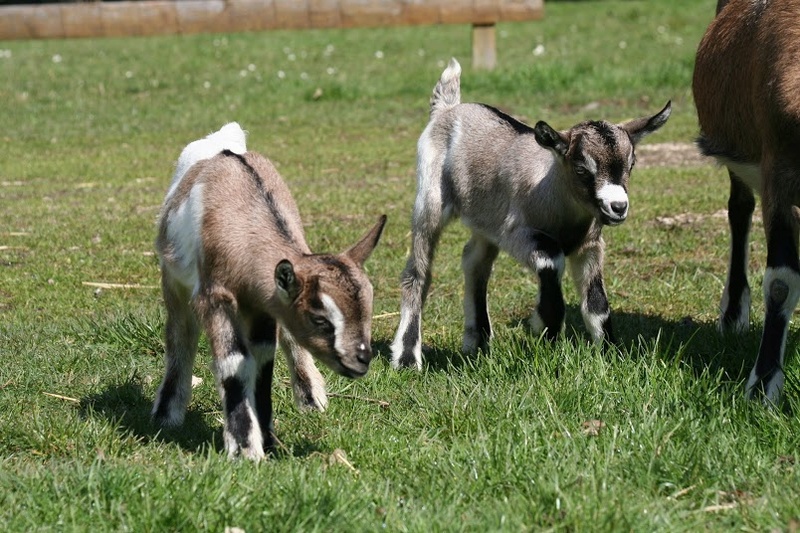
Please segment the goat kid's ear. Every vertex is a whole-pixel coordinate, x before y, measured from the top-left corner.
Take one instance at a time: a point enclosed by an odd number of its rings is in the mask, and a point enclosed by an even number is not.
[[[658,113],[650,117],[644,117],[632,120],[619,126],[629,134],[634,146],[647,135],[654,132],[663,126],[667,121],[671,113],[671,101],[668,101],[665,107]]]
[[[286,304],[293,302],[300,293],[301,283],[295,273],[292,263],[288,260],[284,259],[277,264],[275,271],[275,282],[279,298]]]
[[[362,267],[378,243],[387,220],[387,217],[384,213],[379,219],[375,226],[364,235],[362,239],[344,253],[357,264]]]
[[[551,150],[563,157],[566,155],[569,146],[568,142],[568,138],[555,130],[544,121],[538,121],[534,128],[534,135],[537,142],[539,144],[543,147]]]

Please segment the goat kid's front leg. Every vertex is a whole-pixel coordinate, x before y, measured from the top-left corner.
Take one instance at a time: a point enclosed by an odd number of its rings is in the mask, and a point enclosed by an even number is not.
[[[487,350],[492,331],[488,308],[487,293],[489,279],[491,275],[493,263],[499,253],[499,248],[487,240],[474,233],[464,248],[462,256],[462,268],[465,280],[464,295],[464,317],[465,321],[462,350],[467,355],[475,354],[480,350]]]
[[[277,323],[271,316],[261,315],[252,320],[248,336],[250,346],[250,350],[254,357],[258,368],[255,386],[255,403],[257,415],[262,434],[264,451],[271,450],[274,446],[274,431],[272,397],[273,372],[274,368],[274,358],[277,342]]]
[[[601,236],[599,239],[588,243],[569,257],[569,264],[571,276],[580,295],[581,301],[581,311],[585,326],[590,335],[595,342],[601,342],[605,340],[611,343],[616,343],[610,319],[610,308],[604,286],[603,274],[604,244]]]
[[[157,424],[167,427],[173,427],[182,425],[191,396],[191,384],[192,370],[196,355],[200,331],[200,327],[190,303],[189,291],[172,280],[165,266],[162,270],[162,287],[167,312],[166,327],[165,375],[157,393],[152,412],[152,417]]]
[[[765,309],[764,327],[757,360],[748,380],[746,388],[748,397],[762,396],[765,402],[773,404],[779,400],[785,378],[783,367],[787,334],[790,318],[800,298],[800,265],[798,261],[798,223],[792,212],[791,198],[787,198],[785,191],[773,191],[769,184],[792,183],[795,176],[770,176],[765,181],[765,189],[762,196],[762,208],[767,240],[767,266],[763,282]]]
[[[747,276],[748,266],[748,249],[752,215],[755,208],[755,199],[752,189],[741,181],[734,173],[729,171],[730,179],[730,194],[728,204],[728,218],[731,234],[731,246],[727,279],[720,304],[720,314],[718,326],[721,332],[729,332],[740,333],[749,329],[750,321],[750,306],[751,302],[750,289]]]
[[[538,335],[543,333],[548,340],[555,340],[563,329],[566,310],[561,285],[565,264],[565,258],[560,246],[553,238],[541,232],[525,228],[511,232],[506,236],[504,249],[508,250],[510,255],[535,272],[539,280],[539,293],[538,300],[530,320],[530,325],[533,332]]]
[[[198,298],[198,307],[201,311],[214,360],[212,366],[222,403],[224,418],[223,438],[226,449],[230,458],[240,455],[257,461],[264,457],[263,443],[264,439],[257,413],[255,394],[258,366],[253,356],[249,352],[239,321],[235,299],[232,294],[223,289],[213,289]]]
[[[281,328],[279,338],[281,346],[288,364],[293,393],[296,405],[301,411],[308,410],[325,411],[328,405],[328,400],[324,378],[316,366],[310,353],[299,345],[286,328]]]

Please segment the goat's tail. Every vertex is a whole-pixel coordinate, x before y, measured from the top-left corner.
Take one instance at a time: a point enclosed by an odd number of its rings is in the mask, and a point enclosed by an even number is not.
[[[228,150],[237,154],[243,154],[247,151],[246,146],[246,134],[239,124],[232,121],[216,131],[201,139],[192,142],[183,149],[177,162],[168,196],[172,192],[185,173],[198,161],[211,158],[225,150]]]
[[[430,109],[431,117],[445,110],[452,108],[460,103],[460,80],[461,68],[459,62],[452,57],[447,67],[443,72],[433,91],[430,101]]]

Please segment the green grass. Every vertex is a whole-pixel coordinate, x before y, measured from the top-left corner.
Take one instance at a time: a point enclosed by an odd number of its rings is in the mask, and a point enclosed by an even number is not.
[[[543,22],[498,26],[499,69],[491,73],[471,71],[468,26],[1,43],[0,97],[0,356],[0,531],[223,531],[227,525],[251,531],[658,530],[797,530],[800,518],[798,366],[789,363],[785,403],[777,410],[744,401],[743,384],[758,348],[763,303],[753,303],[754,331],[736,339],[717,336],[715,322],[728,248],[725,174],[711,165],[637,168],[632,179],[632,213],[628,223],[607,231],[606,282],[622,349],[605,351],[588,344],[569,281],[566,337],[554,345],[538,341],[523,326],[538,291],[529,273],[502,255],[493,274],[490,305],[497,334],[490,353],[466,360],[459,356],[462,314],[459,257],[467,233],[455,224],[442,238],[424,324],[426,366],[422,373],[392,371],[387,359],[399,303],[399,276],[408,250],[416,139],[426,122],[429,93],[449,56],[462,59],[463,100],[488,102],[531,122],[542,119],[561,129],[585,118],[625,119],[654,113],[671,98],[674,116],[649,142],[690,142],[698,130],[689,88],[695,47],[715,8],[712,0],[549,3]],[[354,383],[326,372],[332,402],[327,413],[301,414],[293,407],[285,363],[277,364],[276,425],[282,448],[263,463],[229,462],[221,448],[221,412],[203,343],[194,397],[183,429],[160,433],[149,421],[149,411],[162,370],[163,309],[153,248],[155,216],[183,145],[235,119],[250,131],[249,147],[272,157],[295,194],[313,250],[334,251],[347,247],[384,212],[390,216],[383,240],[367,264],[376,294],[373,342],[379,353],[367,378]],[[751,248],[751,284],[757,301],[765,260],[763,228],[756,220]],[[83,282],[136,283],[144,289],[98,289]],[[659,220],[682,213],[696,217],[672,228]],[[796,359],[797,329],[791,328],[788,356]],[[349,464],[335,460],[337,448],[345,451]]]

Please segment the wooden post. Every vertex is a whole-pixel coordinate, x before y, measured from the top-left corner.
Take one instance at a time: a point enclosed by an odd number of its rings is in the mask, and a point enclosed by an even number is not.
[[[473,25],[472,38],[473,68],[477,70],[494,70],[497,61],[496,52],[496,46],[495,25],[491,23],[489,24],[477,24]]]

